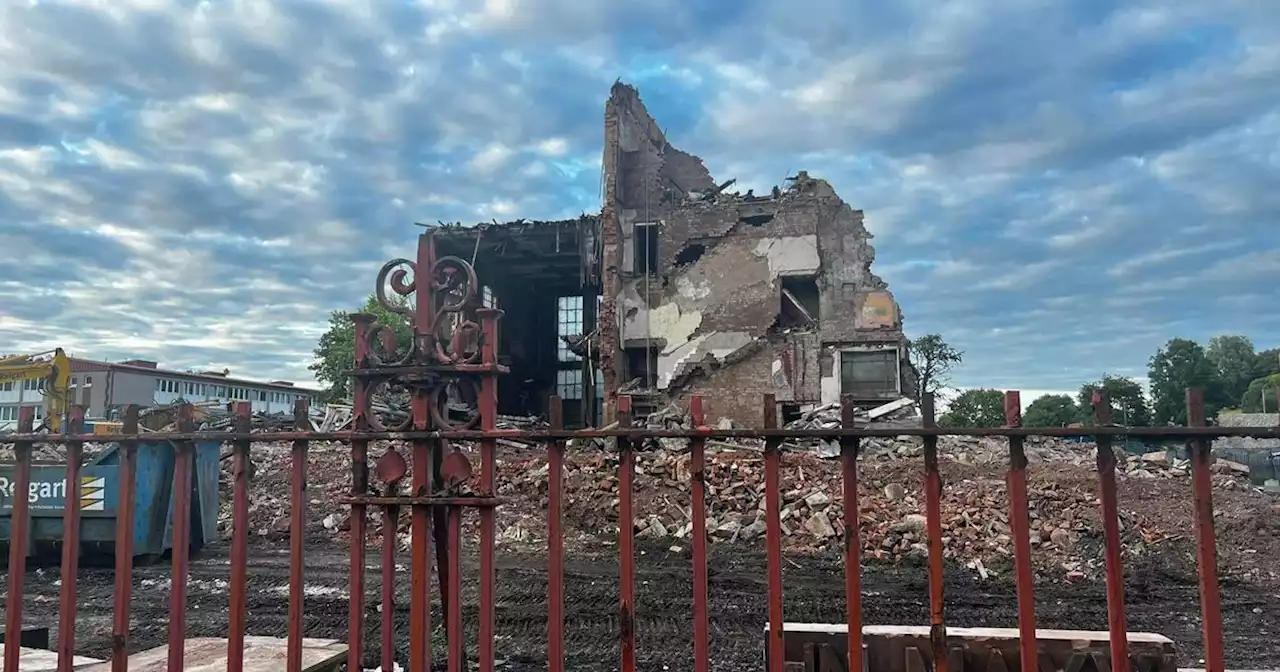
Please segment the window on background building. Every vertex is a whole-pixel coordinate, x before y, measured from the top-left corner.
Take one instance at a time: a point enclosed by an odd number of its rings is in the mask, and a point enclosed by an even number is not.
[[[71,387],[77,387],[78,385],[78,377],[73,376],[70,380],[70,383],[69,383]]]
[[[846,351],[840,353],[841,377],[841,393],[863,398],[873,398],[892,397],[899,394],[898,367],[898,351],[891,349],[884,350]]]
[[[267,392],[265,391],[260,391],[259,394],[259,400],[263,402],[267,402],[268,400]]]
[[[557,370],[557,383],[556,387],[558,396],[565,400],[576,400],[581,399],[583,394],[582,373],[580,369]]]
[[[2,406],[0,409],[0,421],[13,421],[17,419],[16,412],[18,407],[12,406]]]
[[[39,420],[43,419],[44,415],[44,409],[40,406],[36,406],[34,409],[34,419],[38,421]]]
[[[557,336],[575,336],[584,334],[583,321],[583,308],[581,296],[564,296],[558,298]],[[558,339],[558,357],[561,362],[580,361],[581,357],[570,350],[567,343],[562,339]]]
[[[84,384],[87,386],[91,386],[93,381],[92,380],[92,376],[86,375],[84,379]]]
[[[6,382],[0,383],[0,391],[10,392],[14,390],[14,385],[12,381],[8,381]]]

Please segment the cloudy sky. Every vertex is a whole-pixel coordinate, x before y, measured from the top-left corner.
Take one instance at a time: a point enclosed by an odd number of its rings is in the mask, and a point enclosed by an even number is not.
[[[1147,358],[1165,339],[1243,332],[1261,347],[1280,345],[1280,17],[1274,0],[898,0],[811,0],[802,7],[758,0],[474,0],[307,1],[7,0],[0,3],[0,208],[0,351],[30,351],[58,345],[94,358],[150,357],[172,367],[227,367],[240,375],[310,382],[306,366],[330,310],[357,306],[383,260],[411,253],[417,222],[566,217],[599,208],[602,103],[618,77],[636,85],[674,144],[703,157],[713,174],[762,191],[800,168],[829,179],[846,201],[864,210],[877,247],[876,268],[899,297],[912,335],[938,331],[968,354],[957,384],[1066,391],[1105,372],[1144,376]]]

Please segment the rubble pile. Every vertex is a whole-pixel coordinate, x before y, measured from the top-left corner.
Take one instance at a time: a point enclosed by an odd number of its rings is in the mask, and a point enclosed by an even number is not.
[[[1026,441],[1033,554],[1038,569],[1069,581],[1101,575],[1103,563],[1094,443],[1032,437]],[[942,523],[944,556],[983,575],[1006,573],[1013,549],[1005,481],[1008,462],[1008,441],[994,438],[941,437],[939,449],[943,480]],[[923,493],[922,440],[914,437],[863,440],[859,469],[859,536],[866,560],[892,564],[918,562],[927,556]],[[1189,462],[1162,451],[1139,456],[1118,452],[1122,541],[1126,558],[1163,551],[1163,543],[1190,539]],[[809,449],[783,455],[781,511],[784,547],[793,552],[840,548],[846,535],[840,463]],[[757,447],[726,445],[707,448],[707,531],[713,544],[762,545],[765,532],[764,466]],[[640,537],[684,547],[692,534],[690,457],[682,440],[664,440],[637,452],[633,495],[634,529]],[[616,539],[619,502],[617,454],[591,444],[570,449],[566,457],[564,526],[568,545]],[[499,542],[508,545],[545,543],[548,467],[543,449],[509,441],[498,450]],[[1280,517],[1280,499],[1249,487],[1246,465],[1218,459],[1213,466],[1224,563],[1246,546],[1258,563],[1280,554],[1280,526],[1266,527],[1264,512]],[[347,445],[313,443],[308,453],[307,532],[346,541],[348,508],[336,503],[350,491],[350,453]],[[253,534],[270,538],[288,536],[291,446],[286,443],[255,445],[250,523]],[[222,529],[230,530],[231,482],[228,461],[224,463]],[[687,422],[679,413],[663,411],[644,419],[647,426],[673,426]],[[530,427],[542,425],[536,418],[505,418],[503,425]],[[404,511],[396,529],[403,546],[408,544],[408,511]],[[371,544],[383,533],[379,516],[370,521]],[[371,464],[387,447],[380,443],[370,448]],[[478,517],[468,513],[467,526],[473,534]],[[1240,550],[1225,540],[1238,533]],[[398,450],[408,458],[412,448],[403,445]],[[1275,545],[1275,553],[1255,549]]]
[[[1057,571],[1070,581],[1102,572],[1101,534],[1094,444],[1031,438],[1027,443],[1032,543],[1039,568]],[[996,439],[946,436],[939,441],[946,484],[942,506],[944,555],[981,573],[992,574],[1012,557],[1012,542],[1006,494],[1007,442]],[[922,478],[921,440],[906,438],[867,442],[859,468],[859,522],[864,556],[888,563],[914,562],[927,556]],[[809,451],[784,457],[781,518],[786,548],[806,551],[839,547],[845,535],[840,465]],[[713,543],[759,543],[765,531],[763,465],[757,450],[722,450],[707,453],[708,531]],[[692,530],[689,458],[685,452],[660,450],[637,454],[634,528],[641,537],[670,539],[676,546],[688,540]],[[1135,512],[1124,505],[1143,498],[1144,483],[1189,477],[1185,460],[1135,456],[1118,460],[1123,492],[1120,518],[1125,554],[1131,558],[1155,550],[1162,542],[1186,539],[1188,517]],[[606,452],[581,452],[568,456],[566,479],[566,524],[587,536],[609,539],[617,533],[617,457]],[[505,500],[500,525],[515,529],[506,539],[540,541],[545,527],[546,465],[539,457],[505,463],[500,470]],[[1252,508],[1280,505],[1279,500],[1250,489],[1239,465],[1221,461],[1215,465],[1214,486],[1257,499]],[[1180,500],[1190,500],[1185,481],[1176,485]]]

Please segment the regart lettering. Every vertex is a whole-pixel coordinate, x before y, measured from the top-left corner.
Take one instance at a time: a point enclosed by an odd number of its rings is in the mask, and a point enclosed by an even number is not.
[[[65,500],[67,493],[66,479],[55,481],[34,481],[29,483],[28,494],[28,503],[37,504],[42,500],[53,499]],[[0,477],[0,496],[9,499],[14,498],[16,486],[8,477]]]

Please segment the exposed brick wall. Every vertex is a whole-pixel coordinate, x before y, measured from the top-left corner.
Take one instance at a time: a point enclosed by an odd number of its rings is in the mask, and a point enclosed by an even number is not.
[[[722,418],[729,418],[739,425],[745,427],[762,427],[763,411],[762,403],[764,395],[775,391],[772,384],[771,372],[774,355],[772,348],[765,345],[742,360],[731,365],[713,369],[706,375],[695,376],[678,392],[678,401],[687,407],[689,397],[696,394],[704,397],[704,409],[709,424],[713,425]]]
[[[781,401],[816,402],[821,398],[819,355],[827,345],[866,342],[902,343],[901,317],[884,282],[870,270],[875,253],[861,213],[842,201],[828,183],[802,173],[786,187],[762,198],[728,193],[692,198],[715,190],[717,185],[699,158],[671,147],[632,87],[615,84],[606,110],[604,274],[606,299],[600,320],[615,319],[620,332],[614,341],[656,337],[654,326],[682,342],[665,344],[668,352],[704,334],[756,342],[755,349],[735,363],[712,367],[695,376],[677,376],[669,393],[680,400],[695,392],[706,396],[712,418],[719,414],[751,427],[760,424],[762,395],[773,391]],[[780,334],[777,324],[782,298],[778,274],[758,250],[778,242],[803,238],[816,241],[815,282],[819,291],[819,327],[809,333]],[[633,272],[636,222],[660,222],[656,276],[644,280]],[[677,263],[690,245],[703,245],[702,256],[690,263]],[[775,381],[774,361],[786,361],[789,375]],[[678,315],[653,315],[672,302],[679,307]],[[683,325],[685,318],[696,325],[691,335]],[[608,361],[620,369],[621,356]],[[667,362],[684,362],[671,354]],[[626,380],[619,369],[614,380]]]

